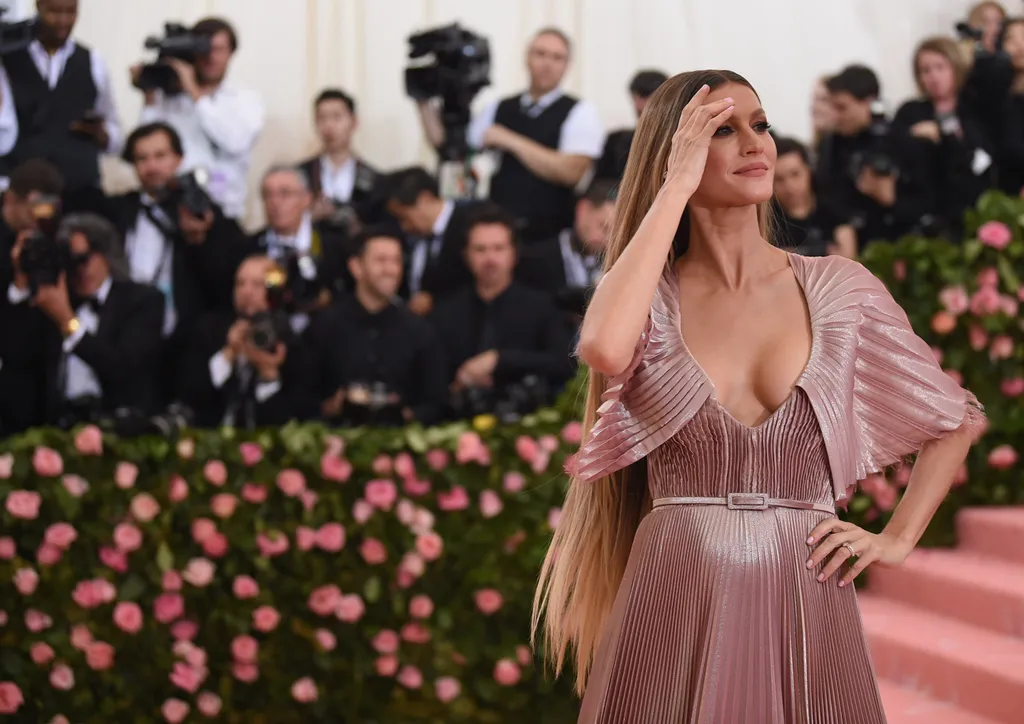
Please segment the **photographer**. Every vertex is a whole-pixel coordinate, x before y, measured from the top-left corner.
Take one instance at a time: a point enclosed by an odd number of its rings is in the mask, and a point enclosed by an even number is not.
[[[916,82],[922,97],[908,101],[901,106],[892,122],[893,132],[921,139],[927,147],[928,177],[934,179],[942,233],[955,242],[962,239],[963,217],[966,209],[973,208],[980,194],[992,185],[993,177],[992,146],[971,111],[958,101],[968,70],[967,63],[958,44],[952,38],[934,37],[922,41],[915,51],[913,65]]]
[[[617,182],[622,179],[635,131],[634,127],[609,133],[606,139],[603,152],[595,168],[594,177],[600,179],[611,179]],[[649,98],[668,78],[663,72],[655,70],[645,70],[637,73],[630,82],[629,91],[637,119],[639,118]]]
[[[477,211],[469,226],[465,256],[474,279],[473,286],[457,292],[439,304],[430,319],[445,350],[454,413],[460,417],[496,411],[505,419],[523,415],[550,401],[554,392],[572,373],[572,363],[569,357],[570,342],[565,327],[551,298],[514,280],[517,251],[513,218],[500,208],[486,207]]]
[[[280,268],[265,256],[252,256],[243,261],[236,272],[233,299],[233,310],[211,312],[199,322],[181,374],[181,398],[195,413],[197,425],[201,427],[231,426],[248,429],[285,424],[291,420],[311,419],[317,412],[315,381],[317,367],[306,348],[289,329],[286,313],[273,307],[268,292],[279,285]]]
[[[98,215],[85,213],[68,216],[61,223],[55,240],[37,236],[20,238],[12,256],[16,276],[9,294],[11,303],[29,305],[36,314],[29,339],[39,339],[38,371],[30,388],[22,391],[24,401],[33,399],[42,406],[44,421],[67,428],[83,421],[93,421],[122,407],[148,416],[160,408],[157,373],[162,341],[160,331],[164,310],[163,296],[154,289],[131,281],[115,227]]]
[[[1018,196],[1024,194],[1024,19],[1013,19],[1006,24],[1003,37],[1003,48],[1011,68],[1012,78],[1008,93],[1001,100],[1000,112],[995,116],[1003,121],[998,128],[998,186],[1009,195]]]
[[[568,37],[559,30],[547,27],[534,36],[527,51],[527,64],[530,80],[528,91],[491,103],[472,119],[466,137],[471,148],[496,150],[500,155],[500,166],[490,180],[490,199],[511,212],[517,220],[517,232],[525,243],[549,237],[572,223],[574,200],[573,190],[588,173],[603,150],[604,132],[596,108],[591,104],[564,93],[560,87],[568,67],[571,49]],[[442,145],[445,133],[437,105],[422,101],[419,106],[421,121],[428,139],[436,148]]]
[[[25,49],[4,55],[0,69],[0,155],[5,157],[0,169],[5,173],[30,158],[44,158],[52,162],[64,177],[66,190],[73,193],[83,189],[97,189],[100,185],[99,157],[103,153],[117,153],[121,148],[122,135],[107,66],[96,52],[70,38],[78,16],[78,0],[37,0],[36,39]]]
[[[893,132],[878,105],[879,85],[875,73],[865,66],[851,65],[826,82],[836,115],[834,132],[823,137],[818,156],[818,178],[821,196],[845,218],[850,218],[857,231],[860,248],[875,240],[894,241],[909,233],[929,231],[928,225],[934,222],[936,208],[934,187],[927,175],[927,148],[924,141]]]
[[[209,41],[209,52],[198,56],[192,63],[173,57],[166,57],[161,62],[173,67],[181,91],[173,94],[161,89],[145,90],[145,105],[140,118],[140,125],[163,121],[174,127],[182,139],[185,153],[183,170],[205,169],[210,177],[208,191],[229,218],[238,219],[244,215],[247,195],[247,177],[253,148],[264,124],[264,104],[257,93],[225,83],[229,63],[238,46],[237,36],[232,26],[222,19],[209,18],[199,21],[191,30],[192,35]],[[144,66],[136,65],[131,70],[133,85],[139,86]]]
[[[356,240],[355,253],[348,262],[355,281],[354,294],[345,296],[315,321],[309,335],[324,352],[322,356],[329,397],[322,407],[325,418],[346,426],[372,425],[376,426],[397,425],[415,421],[427,425],[439,422],[447,396],[443,352],[430,324],[395,301],[402,276],[402,242],[387,228],[366,229]]]

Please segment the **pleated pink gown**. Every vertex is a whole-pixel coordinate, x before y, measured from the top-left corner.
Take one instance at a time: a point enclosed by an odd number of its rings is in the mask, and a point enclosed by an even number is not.
[[[886,722],[852,586],[838,587],[838,575],[820,584],[805,563],[812,549],[806,542],[810,529],[833,513],[780,507],[739,511],[721,505],[656,506],[640,523],[625,574],[592,668],[579,719],[580,724],[877,724]],[[846,260],[790,258],[808,303],[813,336],[811,358],[788,399],[763,423],[753,428],[737,421],[716,400],[712,383],[687,350],[680,332],[676,279],[668,270],[653,301],[650,319],[630,368],[609,385],[598,420],[578,458],[577,476],[585,482],[646,458],[650,497],[725,497],[731,493],[756,493],[834,508],[856,481],[964,424],[980,429],[984,419],[975,399],[941,371],[927,345],[914,334],[905,315],[877,279],[858,264]]]

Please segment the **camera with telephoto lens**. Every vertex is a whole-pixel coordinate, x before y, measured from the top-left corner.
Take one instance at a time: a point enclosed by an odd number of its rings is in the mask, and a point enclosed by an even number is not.
[[[28,279],[30,290],[34,296],[41,286],[57,285],[61,276],[72,270],[72,257],[68,243],[58,238],[58,229],[60,222],[60,201],[57,197],[42,196],[32,202],[31,210],[37,227],[23,242],[19,258],[20,269]]]
[[[254,314],[250,320],[248,337],[251,344],[258,349],[270,353],[275,352],[277,345],[283,341],[290,332],[290,324],[289,315],[285,308],[287,292],[285,271],[276,265],[266,275],[265,280],[268,302],[268,309]]]
[[[517,382],[503,386],[500,390],[500,395],[494,388],[468,387],[454,393],[451,402],[453,410],[459,418],[469,418],[485,414],[493,414],[503,424],[512,424],[550,402],[548,385],[544,379],[536,375],[528,375]]]
[[[862,152],[854,154],[850,171],[854,179],[858,179],[862,171],[867,168],[880,176],[891,176],[897,171],[897,165],[890,151],[890,123],[885,113],[884,104],[877,100],[871,103],[871,119],[868,129],[869,140],[867,149]]]
[[[178,203],[192,216],[202,218],[209,212],[213,210],[214,203],[212,198],[206,190],[210,174],[204,169],[198,168],[179,176],[171,183],[171,190],[177,194]]]
[[[168,95],[177,95],[183,91],[177,72],[166,61],[173,58],[194,65],[199,57],[209,54],[211,49],[211,39],[207,36],[194,34],[186,26],[176,23],[166,23],[164,27],[164,37],[147,37],[143,46],[148,50],[156,50],[158,54],[155,62],[143,65],[138,78],[135,83],[136,87],[145,92],[159,90]]]
[[[404,424],[401,395],[390,387],[386,382],[378,380],[367,383],[363,382],[351,383],[345,390],[344,404],[341,413],[341,424],[346,427],[359,427],[363,426],[386,427],[400,426]]]
[[[0,6],[0,55],[8,54],[27,49],[35,39],[38,22],[37,18],[14,22],[7,21],[2,18],[11,10],[6,6]]]

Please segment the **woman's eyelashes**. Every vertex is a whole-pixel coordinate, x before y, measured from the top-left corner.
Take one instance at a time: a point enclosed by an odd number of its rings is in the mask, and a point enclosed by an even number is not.
[[[764,134],[769,132],[771,128],[771,124],[766,121],[760,121],[753,123],[751,127],[759,134]],[[735,132],[735,128],[730,124],[726,124],[717,129],[714,135],[720,137],[729,135]]]

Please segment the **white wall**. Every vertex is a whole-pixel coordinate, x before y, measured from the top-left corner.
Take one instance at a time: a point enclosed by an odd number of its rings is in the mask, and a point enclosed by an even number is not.
[[[640,67],[658,67],[670,73],[701,67],[727,67],[747,76],[758,90],[774,127],[782,133],[805,137],[809,132],[808,105],[810,88],[817,77],[857,60],[880,71],[886,98],[892,106],[913,93],[909,56],[916,41],[928,34],[948,32],[971,3],[966,0],[228,0],[80,0],[79,38],[102,53],[112,69],[123,122],[130,127],[140,111],[140,96],[128,85],[128,66],[146,57],[141,48],[145,35],[159,32],[163,20],[190,22],[212,13],[229,19],[237,27],[242,44],[231,69],[231,81],[260,89],[268,102],[268,122],[255,155],[254,176],[269,163],[295,160],[313,148],[310,101],[321,87],[338,84],[358,98],[361,126],[356,143],[361,154],[384,170],[430,156],[421,139],[412,104],[405,98],[402,79],[409,33],[456,20],[491,39],[493,84],[477,101],[519,89],[524,84],[524,41],[539,27],[553,23],[567,31],[577,46],[567,88],[596,103],[608,127],[633,124],[626,89],[629,78]],[[111,163],[106,177],[115,187],[131,181],[131,174]]]

